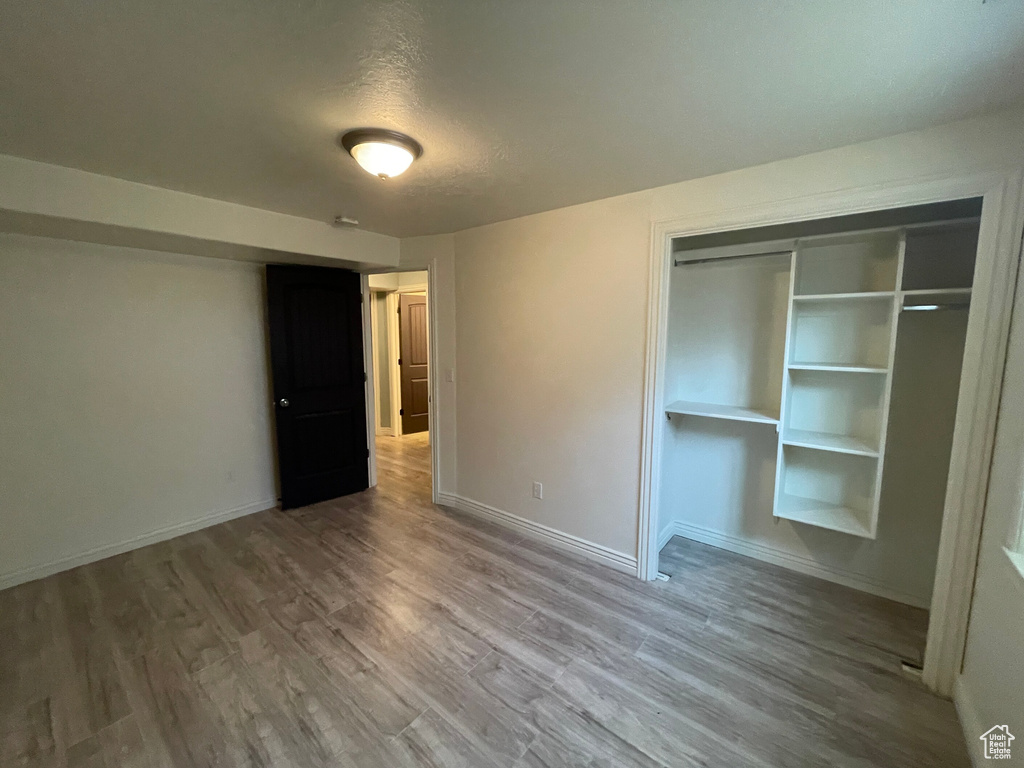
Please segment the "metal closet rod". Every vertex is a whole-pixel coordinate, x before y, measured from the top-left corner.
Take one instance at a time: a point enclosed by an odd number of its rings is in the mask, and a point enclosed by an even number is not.
[[[968,308],[971,302],[951,302],[943,304],[926,304],[905,306],[901,307],[901,311],[937,311],[961,309]]]
[[[758,257],[764,257],[788,255],[792,254],[792,248],[787,250],[759,253],[742,254],[727,256],[702,258],[698,259],[674,259],[674,266],[682,266],[709,263],[718,263],[730,260],[742,259]]]

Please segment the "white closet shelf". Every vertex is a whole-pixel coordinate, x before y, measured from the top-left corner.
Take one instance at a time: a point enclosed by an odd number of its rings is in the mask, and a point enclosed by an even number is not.
[[[778,424],[779,420],[778,414],[774,414],[768,411],[735,406],[688,401],[676,401],[666,406],[665,410],[667,414],[687,415],[729,420],[771,424]]]
[[[970,296],[972,292],[971,287],[962,287],[959,288],[921,289],[904,290],[900,293],[905,297],[947,297]]]
[[[839,372],[882,374],[888,373],[888,368],[883,367],[835,364],[814,364],[792,363],[787,366],[790,370]]]
[[[895,296],[895,291],[874,291],[872,292],[830,293],[822,294],[804,294],[802,295],[794,294],[793,298],[794,302],[818,302],[841,301],[853,301],[870,300],[891,299]]]
[[[868,513],[840,505],[833,504],[819,500],[806,498],[784,493],[780,495],[776,516],[782,518],[854,535],[865,538],[874,538],[864,520]]]
[[[814,431],[791,429],[787,429],[783,436],[783,444],[839,453],[878,458],[879,453],[877,448],[858,438]]]

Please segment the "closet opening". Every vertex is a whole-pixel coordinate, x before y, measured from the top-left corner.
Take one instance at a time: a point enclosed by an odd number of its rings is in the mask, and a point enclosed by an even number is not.
[[[688,581],[772,636],[801,636],[825,652],[847,654],[893,669],[923,666],[950,473],[979,240],[981,197],[766,227],[672,238],[660,400],[661,424],[652,472],[651,522],[657,532],[657,566],[664,576]]]

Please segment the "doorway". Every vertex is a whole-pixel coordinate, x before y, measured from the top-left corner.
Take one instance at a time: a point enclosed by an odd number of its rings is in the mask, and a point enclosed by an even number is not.
[[[692,542],[723,549],[804,574],[807,579],[776,572],[776,593],[806,606],[797,623],[834,625],[826,613],[836,611],[856,625],[839,632],[853,654],[869,646],[887,670],[921,670],[942,525],[977,251],[981,200],[974,199],[826,219],[711,238],[673,240],[673,266],[669,281],[669,319],[664,383],[666,423],[662,433],[658,517],[660,571],[693,581],[689,561],[736,563]],[[745,584],[736,609],[744,607],[754,586]],[[825,586],[822,581],[838,583],[851,591]]]
[[[962,659],[999,386],[1019,251],[1019,222],[1016,197],[1005,195],[1007,179],[949,179],[887,189],[845,190],[841,207],[828,195],[796,200],[781,206],[745,209],[733,219],[721,212],[656,224],[652,244],[638,564],[640,578],[659,578],[661,476],[664,438],[679,414],[690,423],[690,401],[666,403],[666,363],[669,352],[670,279],[675,263],[699,261],[677,257],[675,246],[685,237],[694,249],[698,238],[736,235],[761,228],[799,225],[831,217],[953,202],[982,199],[973,283],[951,453],[922,675],[928,689],[950,696]],[[789,503],[789,496],[820,498],[814,488],[797,487],[797,480],[820,480],[828,466],[808,452],[821,446],[798,445],[794,425],[773,412],[769,424],[776,424],[774,461],[764,462],[767,477],[794,479],[775,500],[773,517],[783,526],[801,525],[802,540],[832,534],[819,512],[837,507],[865,513],[854,520],[871,540],[876,530],[878,476],[863,470],[874,451],[883,454],[884,432],[879,432],[878,446],[867,452],[833,451],[842,456],[833,465],[846,464],[827,475],[846,494],[829,507],[819,504],[809,508]],[[807,362],[788,331],[782,338],[790,388],[837,368],[879,378],[893,365],[851,365],[840,359]],[[817,313],[816,297],[835,299],[838,294],[874,301],[874,288],[840,290],[796,289],[791,281],[788,292],[809,305],[796,307],[802,315]],[[891,290],[877,292],[879,302],[891,295],[903,300],[902,309],[938,309],[939,300],[908,307],[908,294],[965,292],[959,287],[919,291],[896,279]],[[895,339],[892,321],[865,325],[889,330],[890,345]],[[801,277],[798,249],[787,249],[798,262],[789,274]],[[874,546],[863,543],[851,557]],[[888,399],[880,401],[878,411],[888,410]],[[860,326],[841,324],[843,332]],[[810,514],[818,528],[805,523]],[[783,411],[792,400],[782,398]]]
[[[429,499],[432,495],[431,419],[429,273],[425,270],[367,275],[364,296],[368,304],[369,348],[367,356],[372,362],[372,433],[374,450],[371,484],[376,484],[381,492],[420,496]]]

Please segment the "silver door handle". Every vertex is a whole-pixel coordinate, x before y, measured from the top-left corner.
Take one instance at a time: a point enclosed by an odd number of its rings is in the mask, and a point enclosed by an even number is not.
[[[289,407],[290,403],[288,399],[286,398],[281,398],[277,403],[281,406],[279,407],[285,408]]]

